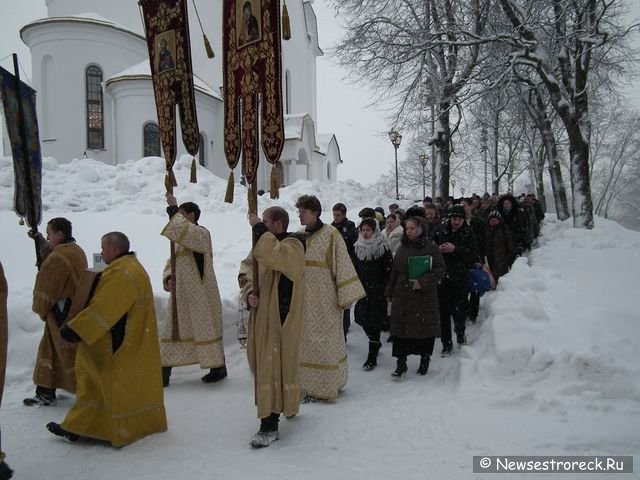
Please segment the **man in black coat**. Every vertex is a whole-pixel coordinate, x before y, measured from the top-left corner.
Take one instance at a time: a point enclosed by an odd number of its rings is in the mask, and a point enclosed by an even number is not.
[[[354,245],[358,238],[358,231],[353,221],[348,220],[347,216],[347,207],[342,203],[336,203],[333,207],[332,211],[334,220],[331,225],[339,230],[345,242],[349,256],[353,263],[355,256],[354,249]],[[351,323],[350,320],[350,309],[345,309],[343,316],[343,324],[345,339]]]
[[[486,252],[485,254],[486,223],[473,215],[472,204],[472,198],[462,198],[460,202],[465,211],[466,217],[466,223],[471,227],[478,246],[477,253],[481,263],[484,263]],[[469,292],[468,297],[468,306],[467,310],[468,316],[471,322],[475,323],[479,312],[479,305],[480,297],[477,293]]]
[[[469,270],[476,263],[480,263],[477,244],[471,228],[466,223],[466,214],[464,208],[460,205],[455,205],[449,209],[447,222],[434,235],[433,241],[438,244],[446,265],[446,274],[438,290],[441,327],[441,339],[443,347],[441,357],[451,356],[453,345],[451,327],[451,318],[453,317],[458,346],[466,343],[465,329],[466,311],[466,301]]]

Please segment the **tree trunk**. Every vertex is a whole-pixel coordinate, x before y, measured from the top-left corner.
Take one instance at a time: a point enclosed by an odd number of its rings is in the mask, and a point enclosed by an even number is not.
[[[443,140],[436,143],[439,151],[439,193],[445,202],[449,195],[450,167],[450,114],[449,110],[450,106],[449,102],[444,102],[439,105],[440,112],[438,117],[439,125],[438,137]]]
[[[573,117],[567,126],[566,123],[569,141],[571,185],[572,193],[572,204],[573,224],[574,228],[583,228],[592,229],[594,226],[593,207],[590,184],[589,171],[589,143],[583,137],[580,127]]]

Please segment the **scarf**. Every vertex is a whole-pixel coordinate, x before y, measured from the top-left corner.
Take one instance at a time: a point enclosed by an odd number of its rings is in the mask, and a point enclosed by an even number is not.
[[[360,234],[358,239],[354,245],[354,249],[356,256],[359,260],[370,260],[377,259],[383,256],[385,252],[390,249],[387,239],[382,236],[377,225],[375,231],[370,239],[364,239],[361,234]]]

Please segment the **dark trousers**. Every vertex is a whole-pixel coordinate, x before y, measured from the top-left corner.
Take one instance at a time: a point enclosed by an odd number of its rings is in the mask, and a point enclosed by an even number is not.
[[[471,320],[476,320],[479,312],[479,308],[480,296],[474,293],[469,293],[468,310],[468,315]]]
[[[465,329],[467,294],[466,286],[461,287],[442,284],[438,287],[441,333],[442,346],[452,346],[451,317],[454,322],[454,327],[456,334],[464,335]]]
[[[280,414],[278,413],[271,413],[269,416],[261,419],[261,423],[260,430],[264,432],[277,431],[278,429],[279,418]]]
[[[345,338],[347,334],[349,330],[351,324],[350,317],[350,309],[345,309],[343,312],[343,327]]]
[[[392,357],[405,358],[409,355],[415,354],[422,356],[432,356],[435,342],[435,337],[431,337],[423,339],[407,339],[395,337],[392,350]]]

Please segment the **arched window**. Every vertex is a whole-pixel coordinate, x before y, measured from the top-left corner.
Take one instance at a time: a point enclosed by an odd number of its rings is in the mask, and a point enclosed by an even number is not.
[[[102,84],[103,73],[99,66],[89,66],[86,70],[86,110],[87,132],[87,148],[92,149],[100,149],[104,148],[104,117]]]
[[[150,156],[161,156],[161,151],[160,132],[158,124],[153,122],[149,122],[144,125],[143,130],[143,156],[147,157]]]
[[[289,70],[287,69],[285,72],[285,114],[287,114],[291,113],[291,75]]]
[[[198,159],[199,163],[201,166],[206,167],[206,154],[205,150],[206,146],[204,135],[201,132],[199,135],[199,142]]]
[[[329,162],[327,162],[327,179],[331,180],[331,163]]]

